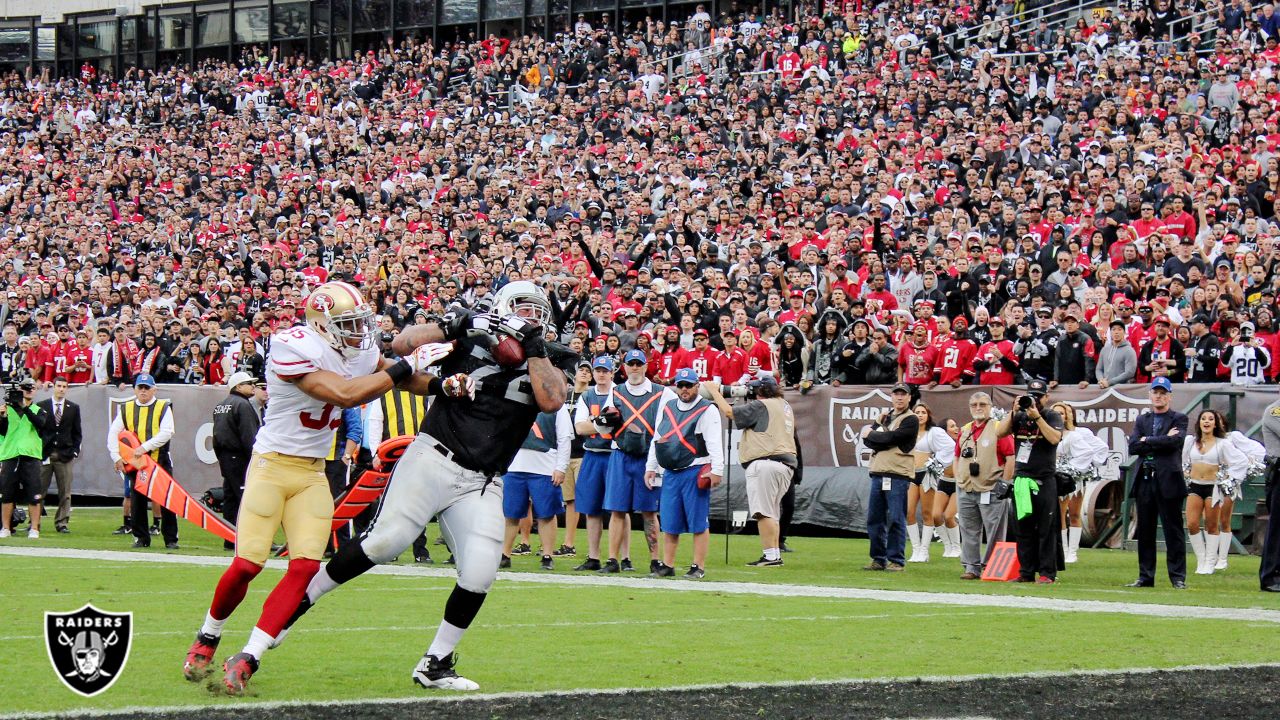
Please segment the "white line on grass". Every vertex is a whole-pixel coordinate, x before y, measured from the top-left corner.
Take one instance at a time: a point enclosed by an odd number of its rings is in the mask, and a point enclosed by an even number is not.
[[[1047,679],[1081,677],[1103,677],[1178,672],[1245,670],[1259,668],[1280,668],[1280,663],[1203,665],[1160,668],[1137,668],[1094,670],[1065,670],[947,676],[904,676],[880,678],[841,678],[759,683],[725,683],[656,687],[611,688],[606,689],[586,688],[562,690],[464,694],[443,694],[427,693],[410,697],[351,700],[238,702],[232,705],[214,703],[151,707],[137,706],[97,710],[66,710],[49,713],[17,713],[0,715],[0,720],[41,720],[51,718],[124,716],[189,713],[207,710],[225,712],[233,708],[250,709],[256,711],[321,706],[325,708],[375,706],[396,706],[423,703],[446,705],[471,702],[521,700],[574,695],[590,696],[613,696],[652,692],[719,691],[730,689],[781,689],[846,685],[888,685],[902,683],[961,683],[977,681],[1024,679]]]
[[[562,586],[579,586],[784,597],[808,597],[974,607],[997,607],[1024,610],[1101,613],[1169,618],[1242,621],[1280,624],[1280,610],[1252,608],[1230,608],[1066,599],[1020,595],[998,595],[886,590],[801,585],[736,582],[703,582],[575,575],[540,575],[529,573],[499,573],[500,577],[509,582]],[[225,567],[227,559],[219,557],[149,554],[114,551],[19,547],[0,548],[0,554],[28,557],[193,565]],[[376,566],[369,573],[394,576],[455,577],[453,570],[395,566]],[[285,570],[285,560],[268,560],[268,567]]]
[[[486,623],[482,626],[487,630],[525,629],[534,628],[626,626],[647,625],[681,625],[693,623],[712,624],[726,623],[799,622],[823,621],[828,622],[858,621],[902,618],[903,614],[876,614],[770,616],[750,618],[739,616],[716,618],[691,617],[666,619],[595,621],[574,621],[523,623]],[[434,629],[435,625],[409,626],[375,626],[355,627],[339,626],[302,627],[291,630],[289,634],[319,632],[327,634],[338,633],[397,632],[421,632]],[[912,614],[911,619],[930,617],[943,617],[950,618],[981,615],[987,617],[1002,611],[977,611]],[[132,636],[191,636],[190,628],[179,631],[134,631]],[[11,635],[0,637],[0,642],[38,640],[43,639],[44,635]]]

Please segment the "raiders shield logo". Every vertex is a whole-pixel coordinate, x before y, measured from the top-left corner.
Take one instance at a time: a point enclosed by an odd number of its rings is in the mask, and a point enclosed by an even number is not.
[[[877,420],[883,412],[892,407],[892,397],[883,390],[875,389],[863,395],[852,398],[830,397],[829,435],[833,464],[840,467],[869,467],[872,453],[864,444],[861,433],[864,428]]]
[[[61,681],[71,690],[86,697],[94,696],[108,689],[116,681],[126,665],[131,645],[132,613],[108,613],[87,604],[76,611],[67,613],[45,612],[45,635],[47,651],[55,671]]]

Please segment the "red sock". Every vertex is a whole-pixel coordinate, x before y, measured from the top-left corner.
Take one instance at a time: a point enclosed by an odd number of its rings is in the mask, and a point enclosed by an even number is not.
[[[308,585],[313,576],[318,572],[320,565],[318,560],[296,558],[290,560],[286,573],[265,601],[262,614],[255,627],[276,638],[294,613],[305,594]]]
[[[216,620],[224,620],[230,616],[238,606],[245,596],[249,583],[261,572],[262,567],[242,558],[237,556],[231,565],[224,573],[217,585],[209,613]]]

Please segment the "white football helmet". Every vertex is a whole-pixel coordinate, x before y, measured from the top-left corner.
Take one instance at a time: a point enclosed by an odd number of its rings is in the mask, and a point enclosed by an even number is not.
[[[552,307],[544,291],[533,282],[522,280],[506,284],[494,294],[492,313],[500,318],[506,315],[521,315],[521,311],[525,311],[522,317],[529,320],[538,322],[543,328],[551,328],[553,320],[552,315]]]
[[[375,341],[377,326],[373,309],[354,286],[344,282],[335,281],[323,284],[314,290],[305,301],[305,322],[332,347],[345,357],[351,358],[372,347]]]

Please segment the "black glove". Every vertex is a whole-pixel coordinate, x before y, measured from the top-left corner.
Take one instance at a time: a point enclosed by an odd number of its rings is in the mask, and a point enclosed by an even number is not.
[[[616,430],[622,425],[622,420],[620,412],[616,407],[605,407],[595,419],[594,423],[599,427],[605,428],[611,431]]]
[[[498,333],[512,337],[520,342],[526,358],[547,358],[547,352],[542,327],[516,315],[506,315],[499,319],[493,329]]]
[[[439,318],[438,323],[445,335],[445,340],[456,340],[461,338],[470,330],[490,331],[494,321],[489,314],[476,312],[458,303],[454,303],[447,308],[445,314]]]

